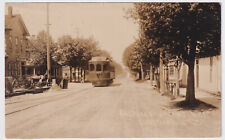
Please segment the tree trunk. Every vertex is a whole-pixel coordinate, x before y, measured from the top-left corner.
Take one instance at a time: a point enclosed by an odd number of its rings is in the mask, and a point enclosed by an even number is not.
[[[141,75],[141,71],[138,72],[139,80],[143,79],[142,78]]]
[[[194,65],[188,65],[188,69],[189,67],[188,72],[187,84],[186,95],[186,100],[185,98],[186,102],[187,102],[191,104],[195,102],[195,89],[194,84],[195,86],[194,73]]]
[[[179,96],[179,69],[177,65],[176,70],[176,86],[175,97]]]
[[[199,85],[199,60],[197,58],[196,63],[196,86],[198,89]]]
[[[160,50],[160,62],[159,71],[160,75],[159,73],[160,83],[160,93],[164,94],[165,92],[165,87],[164,89],[165,84],[164,83],[163,70],[163,65],[162,54],[162,50]]]
[[[155,79],[155,67],[152,67],[152,78],[151,76],[153,82]]]
[[[86,70],[84,68],[84,81],[85,83],[86,74]]]
[[[195,86],[194,71],[195,58],[196,48],[197,42],[193,40],[192,39],[190,46],[190,50],[188,60],[188,64],[187,62],[188,68],[188,75],[187,82],[186,95],[186,99],[185,99],[188,104],[190,105],[194,104],[196,100],[195,97]]]
[[[74,80],[76,83],[77,79],[76,72],[77,68],[75,66],[74,69]]]
[[[72,82],[72,67],[70,65],[70,82]]]
[[[153,71],[152,73],[153,69],[152,71],[152,65],[150,65],[150,73],[149,71],[150,84],[151,86],[153,83],[153,77],[152,79],[153,75],[152,77],[153,73],[152,75]]]
[[[80,76],[82,80],[83,74],[83,68],[80,68]]]
[[[144,73],[143,68],[143,64],[141,62],[141,80],[144,80]]]
[[[78,82],[80,82],[80,68],[78,66]]]

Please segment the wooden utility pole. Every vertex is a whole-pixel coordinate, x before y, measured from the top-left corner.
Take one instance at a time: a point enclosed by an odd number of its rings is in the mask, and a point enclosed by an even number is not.
[[[51,78],[51,73],[50,72],[51,68],[50,61],[50,50],[49,35],[49,24],[50,26],[49,21],[49,5],[47,2],[47,72],[48,80],[52,79]]]

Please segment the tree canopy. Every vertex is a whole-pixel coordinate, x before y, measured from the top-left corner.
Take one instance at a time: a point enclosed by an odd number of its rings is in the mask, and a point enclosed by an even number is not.
[[[140,66],[141,64],[145,67],[150,65],[157,66],[159,65],[159,52],[157,51],[153,51],[153,49],[151,47],[147,46],[143,46],[142,42],[140,40],[136,40],[135,42],[128,46],[125,50],[123,54],[123,62],[130,70],[138,72],[139,70],[140,72]]]
[[[199,53],[193,56],[206,57],[215,55],[220,54],[221,15],[221,9],[219,3],[135,3],[134,8],[132,12],[130,12],[130,16],[134,18],[138,22],[140,26],[140,37],[143,41],[142,45],[153,48],[156,50],[160,48],[169,53],[178,56],[187,64],[192,54]],[[189,52],[193,49],[193,53]]]
[[[207,57],[216,55],[220,54],[221,48],[221,7],[219,3],[135,3],[134,8],[129,11],[129,16],[133,18],[139,25],[139,33],[141,42],[141,46],[147,48],[151,48],[155,52],[162,51],[165,55],[163,56],[177,57],[181,60],[188,65],[189,69],[188,74],[188,82],[186,96],[186,101],[191,102],[195,101],[194,74],[194,63],[196,57]]]
[[[29,51],[30,55],[28,62],[29,63],[32,65],[46,65],[47,63],[47,50],[46,45],[47,33],[44,31],[40,31],[42,32],[39,32],[37,36],[33,36],[29,39],[30,53]],[[55,47],[56,45],[52,39],[50,35],[49,37],[50,43],[50,55],[53,56],[54,56],[56,49]]]
[[[57,45],[58,43],[57,55],[56,59],[64,65],[67,65],[73,67],[81,67],[85,68],[89,60],[90,60],[97,48],[97,42],[92,38],[84,39],[86,38],[73,38],[67,35],[68,36],[63,36],[60,38],[58,40]]]

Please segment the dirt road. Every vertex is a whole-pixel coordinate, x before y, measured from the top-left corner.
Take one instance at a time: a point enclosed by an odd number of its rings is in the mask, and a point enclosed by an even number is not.
[[[180,110],[168,107],[171,101],[168,97],[162,96],[157,92],[151,88],[147,82],[141,83],[136,83],[129,79],[115,81],[113,85],[108,87],[92,87],[91,84],[78,84],[74,83],[69,85],[69,89],[63,90],[55,90],[40,94],[34,95],[23,95],[6,99],[5,104],[6,138],[81,138],[97,138],[101,137],[110,138],[117,137],[121,138],[134,137],[210,137],[220,136],[220,109],[216,109],[202,112],[198,111],[190,111]]]

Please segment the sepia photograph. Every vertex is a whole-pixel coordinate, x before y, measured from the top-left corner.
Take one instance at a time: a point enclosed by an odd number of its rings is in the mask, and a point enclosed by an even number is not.
[[[6,2],[4,6],[4,37],[0,37],[4,42],[4,83],[3,90],[5,138],[10,139],[72,138],[220,138],[222,134],[222,105],[221,80],[222,76],[221,31],[221,3],[217,2],[120,2],[84,2]]]

